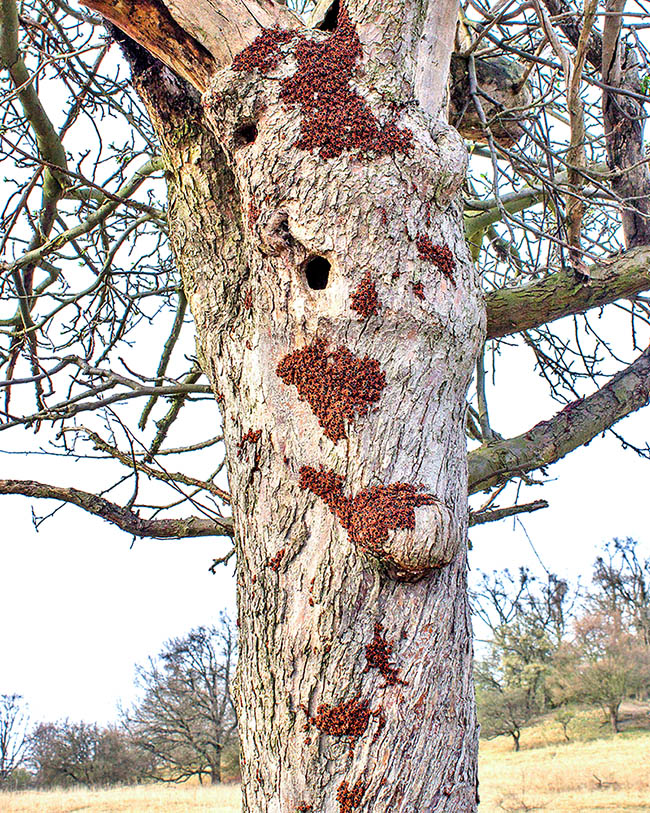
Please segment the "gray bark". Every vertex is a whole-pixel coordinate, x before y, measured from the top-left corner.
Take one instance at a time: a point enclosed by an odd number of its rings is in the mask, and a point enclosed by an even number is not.
[[[471,675],[472,644],[466,590],[467,458],[463,429],[466,392],[484,332],[484,306],[479,284],[466,247],[458,191],[467,167],[462,141],[442,119],[442,88],[429,90],[414,104],[421,73],[404,53],[377,82],[379,56],[372,50],[371,3],[348,3],[365,48],[353,84],[382,123],[397,115],[398,134],[411,133],[412,147],[381,155],[377,150],[347,149],[332,157],[298,146],[305,112],[282,99],[282,79],[297,72],[293,54],[301,42],[282,44],[283,56],[269,71],[225,69],[217,73],[203,101],[193,100],[165,69],[148,68],[137,81],[163,141],[168,170],[172,242],[196,325],[200,359],[222,406],[236,536],[240,653],[236,692],[241,739],[244,810],[282,813],[310,804],[315,811],[473,811],[477,803],[477,731]],[[326,371],[338,363],[379,371],[376,397],[345,412],[342,424],[332,419],[351,393],[338,391]],[[278,368],[287,357],[307,348],[327,358],[310,403]],[[376,498],[410,493],[410,521],[399,521],[374,545],[367,530],[383,522]],[[341,477],[341,492],[325,501],[306,487],[305,466]],[[305,265],[315,255],[331,263],[326,288],[311,289]],[[366,316],[351,307],[365,283],[374,285],[380,307]],[[356,739],[326,732],[340,731],[320,704],[357,723]],[[443,89],[447,71],[439,58],[436,69]],[[321,44],[331,35],[315,32],[304,35]],[[375,11],[376,26],[394,22]]]

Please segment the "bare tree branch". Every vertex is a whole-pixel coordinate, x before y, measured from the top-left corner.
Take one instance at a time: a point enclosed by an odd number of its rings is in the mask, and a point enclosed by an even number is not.
[[[473,526],[501,520],[505,518],[523,513],[530,513],[548,507],[549,503],[545,500],[538,500],[533,502],[529,503],[500,508],[470,512],[469,525]]]
[[[136,537],[164,539],[174,539],[205,536],[233,536],[233,523],[231,518],[209,519],[195,516],[178,519],[144,519],[136,513],[94,494],[76,489],[51,485],[30,480],[0,480],[0,494],[20,495],[32,498],[54,499],[72,504],[113,524]]]
[[[489,488],[510,478],[554,463],[575,449],[587,443],[621,419],[647,404],[650,391],[650,348],[648,348],[628,367],[611,378],[607,384],[591,396],[571,403],[550,420],[541,422],[527,432],[515,437],[485,445],[469,454],[469,492],[473,493]]]
[[[623,298],[630,298],[650,288],[650,249],[645,246],[622,253],[619,257],[592,265],[585,272],[589,278],[589,282],[580,282],[572,271],[562,271],[519,288],[504,288],[487,294],[487,309],[488,315],[487,338],[498,338],[542,325],[568,315],[582,313],[592,308],[599,307]]]

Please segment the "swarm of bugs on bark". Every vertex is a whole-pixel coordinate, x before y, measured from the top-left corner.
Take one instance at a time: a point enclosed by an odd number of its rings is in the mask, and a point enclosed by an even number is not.
[[[442,274],[454,284],[456,283],[453,274],[455,268],[455,261],[452,253],[448,246],[433,244],[432,240],[426,235],[419,233],[416,240],[416,244],[419,256],[423,259],[434,264]]]
[[[337,793],[337,800],[339,804],[339,813],[349,813],[360,806],[366,789],[367,785],[360,777],[351,788],[346,780],[340,784]]]
[[[296,386],[300,398],[307,401],[327,436],[335,443],[345,437],[345,422],[354,420],[357,415],[364,415],[372,403],[378,401],[386,382],[385,375],[381,370],[377,361],[369,357],[359,358],[342,346],[330,352],[324,340],[316,339],[308,346],[285,356],[277,368],[277,374],[286,384]]]
[[[385,724],[385,719],[381,707],[372,710],[368,701],[357,696],[334,706],[327,704],[320,704],[317,709],[315,718],[308,715],[304,730],[309,732],[310,726],[314,726],[323,734],[329,735],[347,740],[349,745],[349,757],[353,756],[355,744],[366,731],[372,717],[376,717],[379,722],[378,728],[373,738],[374,743]],[[308,714],[307,708],[303,704],[301,708]],[[308,737],[310,743],[312,738]]]
[[[433,495],[418,492],[417,488],[411,484],[398,482],[387,485],[373,486],[362,490],[354,497],[348,498],[343,495],[343,478],[332,471],[303,466],[300,470],[299,487],[311,491],[324,501],[346,529],[352,542],[362,549],[380,557],[385,556],[385,546],[391,530],[406,529],[411,530],[415,528],[415,507],[436,504]]]
[[[364,317],[378,314],[378,310],[380,306],[375,285],[372,279],[370,272],[367,272],[356,289],[353,293],[351,299],[351,308]]]
[[[371,152],[378,156],[400,152],[407,153],[412,147],[412,132],[407,129],[399,129],[393,120],[382,125],[363,98],[350,84],[356,65],[362,54],[361,44],[355,27],[343,4],[339,11],[336,30],[323,42],[314,41],[294,32],[278,28],[266,29],[233,60],[232,70],[243,72],[257,71],[263,75],[271,73],[278,65],[282,57],[282,46],[297,39],[293,52],[298,66],[293,76],[282,78],[280,95],[285,104],[298,106],[302,113],[301,134],[295,146],[301,149],[318,152],[323,159],[335,158],[346,151],[364,154]]]

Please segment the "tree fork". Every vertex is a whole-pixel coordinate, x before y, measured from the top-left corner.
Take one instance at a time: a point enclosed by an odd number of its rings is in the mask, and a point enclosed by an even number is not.
[[[216,72],[201,102],[162,66],[147,67],[134,79],[161,137],[169,181],[171,239],[196,324],[200,360],[222,407],[236,537],[241,650],[236,691],[241,734],[244,810],[282,813],[308,803],[316,810],[469,812],[477,807],[477,732],[471,675],[471,635],[466,591],[467,461],[464,433],[465,396],[484,331],[484,299],[465,243],[459,193],[467,165],[461,138],[442,120],[442,105],[457,9],[455,3],[349,3],[340,11],[333,33],[269,29],[236,56],[231,66]],[[400,681],[389,682],[378,667],[377,645],[389,653]],[[424,51],[437,55],[434,66],[418,66]],[[378,36],[397,25],[405,36]]]

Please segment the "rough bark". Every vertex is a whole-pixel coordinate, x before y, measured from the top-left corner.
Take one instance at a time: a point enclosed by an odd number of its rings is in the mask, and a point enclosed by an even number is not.
[[[603,28],[601,76],[604,84],[602,103],[608,162],[611,169],[620,171],[611,180],[612,189],[622,201],[622,223],[627,246],[632,247],[650,244],[650,177],[643,134],[646,117],[639,66],[635,52],[630,48],[625,48],[620,39],[621,35],[622,14],[627,0],[608,0],[606,7],[609,15],[604,18]],[[627,95],[624,91],[632,91],[633,95]]]
[[[316,810],[472,812],[477,804],[476,752],[477,733],[471,676],[471,638],[466,591],[467,480],[464,423],[465,395],[484,330],[483,298],[465,243],[458,190],[465,174],[465,153],[458,136],[440,119],[444,58],[436,60],[434,91],[421,92],[421,38],[438,16],[439,31],[426,48],[441,49],[444,13],[454,22],[456,11],[446,4],[413,3],[416,21],[392,4],[349,2],[338,54],[327,53],[329,33],[309,32],[280,43],[278,62],[255,69],[250,51],[231,69],[219,71],[201,104],[163,70],[147,69],[137,81],[163,141],[169,176],[171,236],[196,324],[201,361],[222,404],[238,558],[240,661],[236,691],[243,755],[244,810],[279,813],[310,805]],[[336,141],[304,146],[320,130],[302,130],[306,108],[287,100],[285,79],[310,69],[300,62],[301,49],[325,46],[318,64],[341,65],[357,31],[363,48],[353,70],[354,87],[365,102],[348,101],[369,127],[372,146],[360,143],[337,152]],[[401,14],[405,45],[392,28]],[[354,376],[358,390],[346,390],[345,376]],[[321,277],[310,277],[316,256]],[[324,287],[323,260],[331,264]],[[385,64],[387,42],[395,52]]]

